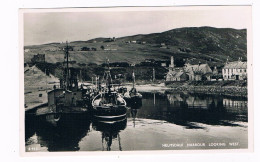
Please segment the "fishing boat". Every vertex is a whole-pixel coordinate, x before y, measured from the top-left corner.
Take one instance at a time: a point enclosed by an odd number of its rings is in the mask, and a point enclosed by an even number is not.
[[[110,73],[109,60],[107,60],[106,64],[107,64],[102,81],[104,84],[99,83],[99,87],[100,91],[98,95],[96,95],[92,101],[92,112],[93,116],[96,120],[103,121],[109,121],[118,120],[122,119],[126,117],[127,108],[125,107],[127,106],[126,102],[123,97],[123,95],[116,90],[112,83],[112,78]]]
[[[69,61],[69,48],[70,48],[67,42],[66,41],[66,45],[64,49],[65,53],[65,60],[63,66],[64,67],[63,72],[63,78],[60,79],[60,85],[58,86],[55,85],[52,90],[47,93],[48,99],[48,106],[45,108],[38,109],[36,113],[37,116],[42,116],[46,120],[51,123],[55,123],[59,121],[61,117],[65,114],[86,113],[91,105],[91,101],[93,97],[92,89],[82,84],[79,87],[78,73],[77,69],[70,66]]]
[[[132,74],[133,82],[133,86],[129,92],[129,97],[126,95],[129,99],[128,98],[128,103],[129,107],[141,107],[142,105],[142,96],[137,90],[135,87],[135,77],[134,70]]]

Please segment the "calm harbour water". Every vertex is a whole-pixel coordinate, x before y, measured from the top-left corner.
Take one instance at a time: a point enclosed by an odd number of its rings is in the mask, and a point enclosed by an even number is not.
[[[213,95],[182,93],[174,93],[166,92],[162,93],[156,92],[143,92],[143,105],[139,108],[128,109],[127,119],[121,121],[114,124],[105,124],[93,121],[86,115],[69,115],[65,117],[62,125],[54,126],[37,118],[26,118],[25,129],[25,133],[26,151],[105,151],[109,150],[113,151],[150,150],[169,150],[212,149],[235,149],[248,147],[248,129],[247,98],[243,97],[231,97],[220,95]]]

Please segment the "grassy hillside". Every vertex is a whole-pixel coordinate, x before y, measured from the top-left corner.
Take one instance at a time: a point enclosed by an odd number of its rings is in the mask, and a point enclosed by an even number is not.
[[[75,50],[70,52],[71,60],[81,63],[95,63],[100,64],[104,62],[105,58],[109,58],[111,62],[121,62],[138,63],[146,59],[165,60],[169,60],[169,57],[173,55],[176,59],[191,59],[203,62],[210,61],[212,65],[222,63],[229,57],[230,60],[236,60],[241,57],[246,60],[247,43],[246,40],[246,30],[226,29],[222,28],[202,27],[196,28],[185,28],[175,29],[159,33],[144,35],[126,36],[128,37],[117,38],[116,41],[109,42],[107,38],[98,38],[86,41],[77,41],[69,43]],[[64,59],[63,51],[61,50],[64,44],[54,43],[48,44],[23,47],[30,50],[24,54],[25,58],[25,62],[30,62],[33,55],[38,53],[42,54],[46,54],[46,61],[50,63],[62,62]],[[81,47],[96,48],[96,51],[81,51]],[[145,42],[145,44],[131,43],[125,43],[129,41]],[[167,44],[162,49],[159,45],[163,43]],[[102,50],[101,46],[105,47]]]

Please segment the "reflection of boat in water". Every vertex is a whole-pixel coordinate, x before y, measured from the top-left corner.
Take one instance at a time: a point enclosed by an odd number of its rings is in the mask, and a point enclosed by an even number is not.
[[[53,113],[42,115],[35,116],[39,119],[39,120],[47,122],[53,126],[57,127],[59,126],[63,126],[70,125],[75,121],[81,120],[79,121],[84,122],[90,119],[89,114],[84,112],[73,112],[71,113]]]
[[[112,78],[110,73],[109,62],[108,60],[107,63],[107,67],[104,72],[103,81],[105,81],[105,86],[103,87],[99,86],[100,91],[98,95],[93,98],[92,103],[92,113],[95,118],[99,120],[105,120],[103,121],[112,120],[117,120],[125,118],[127,109],[126,108],[126,102],[123,97],[122,94],[118,93],[112,85]]]
[[[133,127],[135,127],[135,123],[137,115],[138,109],[131,108],[131,115],[133,122]]]
[[[104,122],[96,121],[98,120],[93,121],[92,126],[94,130],[99,131],[102,133],[102,148],[103,152],[105,150],[104,145],[105,145],[107,151],[110,151],[111,149],[112,144],[113,140],[117,140],[118,142],[118,146],[120,151],[122,151],[121,141],[119,133],[126,128],[127,124],[127,120],[125,117],[124,119],[111,122]]]
[[[36,148],[37,150],[41,150],[41,148],[48,148],[48,151],[76,151],[80,150],[79,146],[79,142],[87,135],[90,129],[90,125],[91,121],[89,120],[85,120],[88,119],[85,114],[62,114],[62,116],[59,121],[57,125],[51,125],[47,122],[39,119],[39,117],[35,117],[35,119],[30,121],[30,122],[26,123],[26,129],[25,131],[27,135],[28,130],[31,129],[30,133],[33,129],[33,131],[37,136],[35,142],[36,143],[29,143],[29,145],[32,144],[40,148]],[[35,123],[32,127],[31,123]],[[26,141],[30,141],[27,137]],[[27,136],[29,136],[33,136],[28,134]]]

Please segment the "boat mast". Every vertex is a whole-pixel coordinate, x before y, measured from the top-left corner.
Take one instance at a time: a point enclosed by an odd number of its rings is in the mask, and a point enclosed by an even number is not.
[[[66,72],[65,76],[65,80],[66,84],[65,82],[66,86],[66,89],[68,89],[69,85],[69,50],[68,43],[66,40],[65,54],[66,63],[66,67],[65,72]]]
[[[103,78],[103,82],[104,80],[106,82],[106,86],[109,87],[112,83],[112,78],[110,73],[109,60],[109,59],[106,60],[107,68],[105,70]]]

